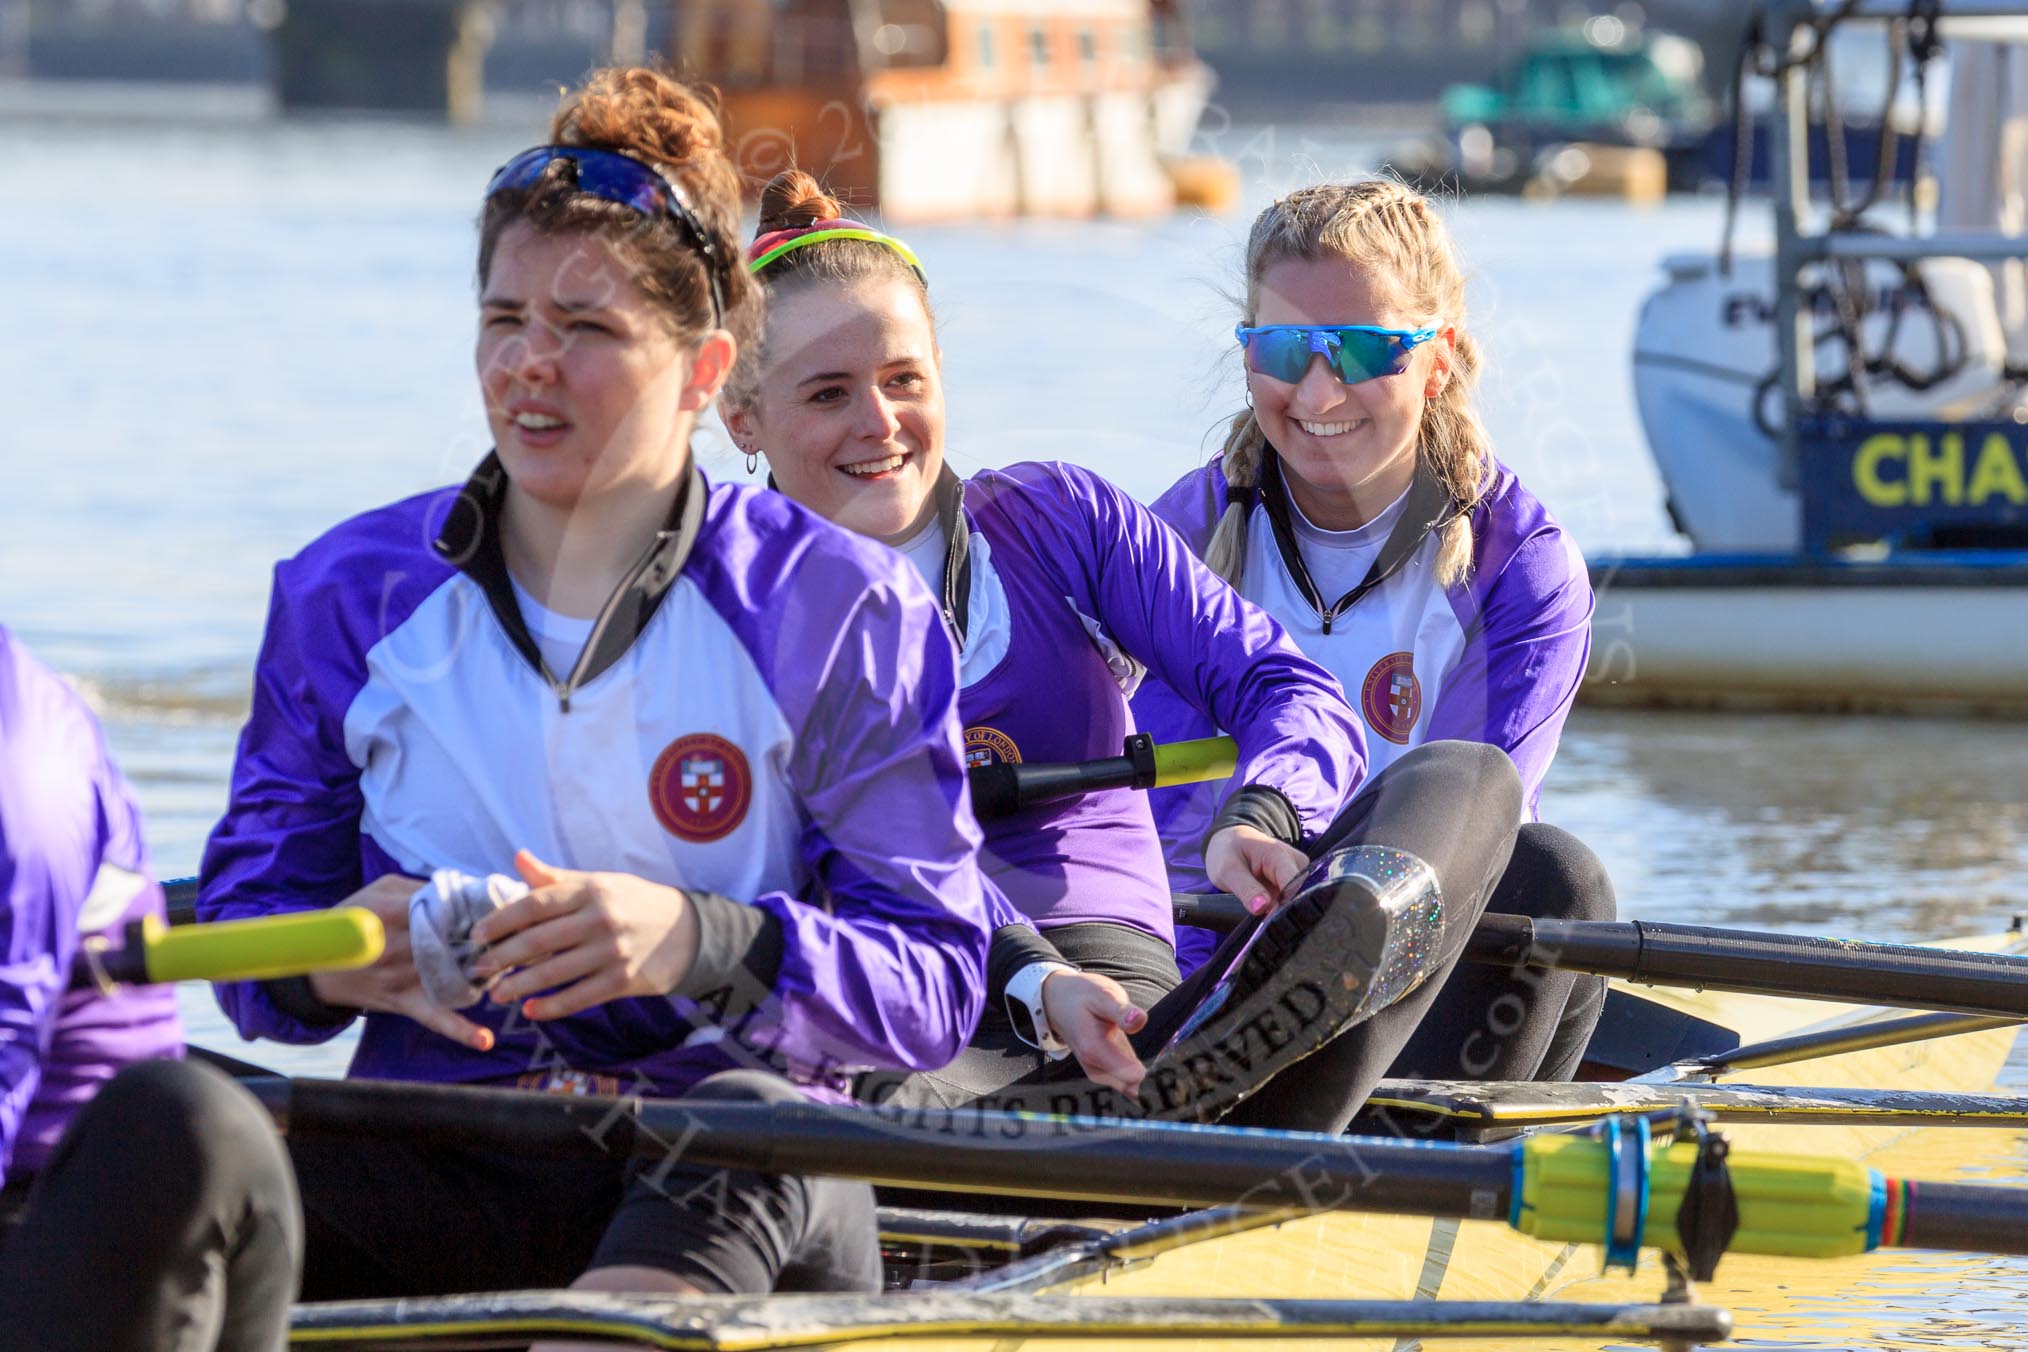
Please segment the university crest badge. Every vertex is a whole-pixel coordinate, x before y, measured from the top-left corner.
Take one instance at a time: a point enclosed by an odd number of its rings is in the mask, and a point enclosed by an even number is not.
[[[732,742],[713,734],[688,734],[671,743],[658,757],[649,776],[649,795],[657,820],[672,834],[691,843],[707,843],[721,839],[733,831],[744,819],[752,799],[752,777],[745,755]]]
[[[1022,762],[1021,753],[1012,739],[996,729],[984,725],[966,728],[964,735],[965,760],[968,768],[978,768],[998,763],[1017,764]]]
[[[1421,710],[1422,698],[1420,683],[1413,670],[1413,653],[1404,651],[1389,654],[1375,663],[1363,682],[1360,699],[1361,712],[1374,733],[1393,743],[1404,744],[1408,741]]]

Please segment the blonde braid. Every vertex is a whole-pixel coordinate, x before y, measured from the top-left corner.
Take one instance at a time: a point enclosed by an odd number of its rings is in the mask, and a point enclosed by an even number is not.
[[[1392,179],[1316,185],[1293,192],[1270,206],[1254,223],[1247,243],[1244,324],[1256,324],[1263,275],[1275,262],[1335,259],[1366,271],[1393,292],[1401,309],[1453,331],[1448,377],[1438,393],[1426,401],[1416,444],[1420,464],[1436,476],[1463,509],[1441,527],[1435,571],[1438,585],[1451,586],[1469,577],[1474,547],[1469,510],[1477,501],[1492,466],[1490,442],[1472,399],[1482,366],[1482,351],[1466,330],[1464,277],[1446,228],[1423,197]],[[1222,455],[1228,484],[1236,488],[1257,484],[1266,441],[1250,408],[1234,418]],[[1235,583],[1245,541],[1244,516],[1228,506],[1207,552],[1206,563]]]
[[[1252,495],[1243,491],[1258,486],[1266,440],[1250,407],[1233,417],[1221,454],[1229,498],[1204,553],[1204,563],[1208,569],[1237,589],[1242,581]]]

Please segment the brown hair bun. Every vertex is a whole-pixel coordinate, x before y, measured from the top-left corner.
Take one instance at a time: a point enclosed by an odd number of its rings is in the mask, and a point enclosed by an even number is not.
[[[788,170],[775,176],[766,184],[760,196],[757,236],[782,230],[802,228],[821,220],[840,219],[843,215],[843,208],[814,176],[801,170]]]
[[[716,91],[708,85],[689,85],[647,66],[597,69],[580,88],[570,92],[552,120],[550,142],[621,151],[669,170],[681,167],[721,167],[730,175]],[[736,177],[728,180],[736,188]]]
[[[741,178],[726,152],[717,91],[709,85],[689,83],[651,67],[600,68],[566,96],[551,122],[549,143],[624,153],[655,166],[677,184],[719,261],[711,270],[685,231],[659,219],[644,231],[639,216],[629,208],[576,191],[574,175],[556,171],[528,188],[502,191],[489,198],[482,218],[478,273],[483,285],[503,229],[520,220],[545,233],[585,232],[606,236],[630,258],[645,294],[662,307],[679,333],[699,333],[713,324],[712,283],[715,279],[726,301],[721,321],[743,345],[751,338],[757,321],[758,289],[740,263]]]

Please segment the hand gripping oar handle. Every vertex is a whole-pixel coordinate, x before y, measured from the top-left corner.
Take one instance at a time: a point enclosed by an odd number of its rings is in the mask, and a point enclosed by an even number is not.
[[[969,769],[974,814],[982,821],[1007,816],[1035,804],[1058,798],[1120,788],[1147,789],[1230,777],[1236,770],[1237,746],[1229,736],[1158,745],[1144,732],[1127,737],[1122,756],[1082,762],[1025,764],[998,762]]]
[[[225,981],[258,980],[366,966],[379,958],[384,946],[384,933],[377,915],[354,906],[268,917],[173,928],[153,915],[127,925],[120,946],[92,940],[80,951],[71,985],[149,984],[191,980]]]
[[[1604,1243],[1617,1231],[1633,1247],[1680,1247],[1676,1224],[1700,1157],[1722,1178],[1737,1207],[1719,1231],[1729,1252],[1831,1257],[1898,1245],[2028,1254],[2028,1189],[1888,1180],[1853,1161],[1765,1152],[1706,1153],[1703,1142],[1684,1140],[1649,1148],[1645,1131],[1614,1136],[1540,1135],[1512,1145],[1466,1145],[958,1109],[920,1110],[545,1095],[487,1088],[273,1078],[245,1082],[292,1136],[396,1137],[541,1155],[675,1158],[710,1167],[832,1176],[881,1184],[1159,1207],[1239,1206],[1251,1209],[1347,1210],[1500,1220],[1541,1239]]]

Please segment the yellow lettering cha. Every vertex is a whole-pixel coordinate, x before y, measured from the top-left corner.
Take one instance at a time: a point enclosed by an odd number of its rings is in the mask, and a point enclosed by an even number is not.
[[[1906,505],[1909,499],[1906,473],[1898,480],[1890,481],[1881,477],[1881,462],[1890,459],[1906,462],[1908,453],[1900,436],[1883,433],[1869,438],[1861,444],[1853,460],[1853,481],[1862,498],[1871,505],[1881,507],[1897,507]]]

